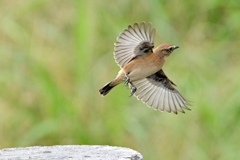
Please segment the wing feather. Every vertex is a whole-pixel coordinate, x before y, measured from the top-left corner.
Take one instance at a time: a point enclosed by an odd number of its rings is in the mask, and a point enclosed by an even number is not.
[[[137,90],[134,95],[148,105],[148,106],[158,110],[163,111],[172,112],[176,114],[177,114],[179,110],[180,112],[185,113],[183,109],[186,109],[191,110],[187,107],[189,103],[174,87],[172,81],[168,79],[164,72],[161,70],[156,73],[144,79],[137,81],[136,81],[132,83],[136,86]]]
[[[147,36],[146,35],[145,23],[141,23],[140,26],[140,31],[144,40],[148,40]]]
[[[151,97],[154,92],[155,88],[155,86],[150,86],[149,89],[145,94],[145,95],[141,100],[147,103],[148,102],[150,97]]]
[[[139,41],[138,37],[135,36],[137,35],[131,34],[133,33],[128,30],[127,29],[123,30],[126,32],[124,32],[128,38],[132,39],[132,41],[134,41],[136,43],[140,42]]]
[[[168,98],[169,102],[169,106],[171,109],[171,111],[175,113],[176,114],[177,114],[177,110],[175,106],[174,107],[173,97],[173,93],[172,95],[171,91],[168,90],[168,96],[169,94]]]
[[[165,88],[161,98],[162,101],[161,102],[162,106],[161,104],[161,110],[164,111],[165,109],[164,100],[165,102],[165,100],[166,91]]]
[[[155,85],[154,87],[153,90],[153,92],[151,92],[151,96],[150,94],[148,101],[145,103],[150,107],[152,107],[155,100],[155,94],[152,94],[157,91],[155,90],[157,89]]]
[[[129,24],[128,30],[134,38],[135,39],[139,42],[141,41],[141,39],[136,32],[134,28],[130,25]]]
[[[142,88],[142,90],[140,94],[142,96],[139,96],[139,98],[141,101],[144,97],[147,101],[148,100],[148,96],[150,91],[151,91],[154,86],[147,85],[146,87]],[[146,102],[145,100],[144,102]]]
[[[183,112],[181,113],[186,113],[184,111],[180,106],[176,97],[176,94],[173,94],[173,98],[174,104],[178,111]]]
[[[159,90],[161,90],[160,94],[158,94],[159,98],[158,99],[158,103],[157,108],[159,111],[163,111],[161,103],[163,101],[163,97],[162,99],[163,95],[162,97],[164,90],[164,88],[160,88]]]
[[[178,111],[176,104],[175,106],[174,95],[175,94],[171,95],[171,101],[170,99],[173,110],[174,113],[177,114],[177,109]]]
[[[134,43],[138,43],[138,41],[139,40],[135,39],[136,38],[128,35],[128,31],[124,30],[126,31],[124,32],[120,35],[122,40],[123,38],[125,41],[126,42],[132,42],[134,45]]]
[[[134,25],[129,25],[127,29],[126,29],[117,37],[117,41],[114,45],[114,56],[115,60],[120,67],[122,68],[130,61],[135,57],[141,56],[142,55],[147,53],[141,53],[137,51],[135,51],[136,47],[140,46],[141,43],[146,42],[153,45],[153,43],[155,35],[155,30],[156,29],[152,28],[151,23],[147,23],[144,22],[140,23],[134,23]],[[123,58],[124,56],[125,60]]]
[[[170,105],[169,102],[169,94],[168,90],[166,90],[165,95],[164,104],[164,108],[167,112],[171,112],[171,107],[168,105]]]
[[[155,109],[157,109],[159,101],[159,98],[157,97],[161,92],[162,90],[157,88],[155,93],[154,98],[155,99],[153,105],[151,106]]]
[[[138,24],[136,22],[134,25],[134,28],[137,34],[142,41],[145,40],[140,30],[140,28]]]
[[[146,26],[146,32],[147,40],[151,42],[152,43],[154,42],[152,41],[151,40],[151,24],[149,22]],[[154,38],[154,37],[153,36],[153,38]]]

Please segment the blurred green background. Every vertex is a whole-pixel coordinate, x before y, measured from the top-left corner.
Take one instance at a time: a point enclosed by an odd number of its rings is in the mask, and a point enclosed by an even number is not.
[[[45,145],[71,144],[110,145],[128,147],[141,152],[146,160],[167,159],[177,159],[181,160],[192,159],[200,160],[205,159],[240,159],[240,52],[240,3],[236,0],[223,1],[219,0],[190,1],[186,0],[154,0],[150,1],[126,0],[112,1],[100,0],[0,0],[0,148]],[[157,31],[155,45],[166,42],[179,45],[180,49],[170,56],[165,64],[164,69],[169,78],[178,85],[178,90],[188,99],[192,101],[191,111],[186,111],[186,114],[177,114],[155,111],[133,97],[129,98],[130,91],[121,84],[104,98],[99,95],[98,89],[113,78],[117,73],[119,69],[113,58],[113,44],[120,32],[130,24],[143,21],[152,22]]]

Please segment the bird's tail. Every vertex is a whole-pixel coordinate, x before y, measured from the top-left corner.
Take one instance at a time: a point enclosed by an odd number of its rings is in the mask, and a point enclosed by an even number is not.
[[[113,81],[110,82],[103,87],[99,90],[100,94],[104,96],[109,93],[111,89],[112,89],[117,85],[113,85],[111,82]]]

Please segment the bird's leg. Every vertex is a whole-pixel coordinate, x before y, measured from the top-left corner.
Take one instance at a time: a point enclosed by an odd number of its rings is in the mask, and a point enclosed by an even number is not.
[[[125,74],[126,79],[124,83],[125,85],[126,88],[130,82],[130,79],[126,73]]]
[[[137,88],[131,83],[133,82],[129,82],[131,91],[130,98],[137,90]]]
[[[130,85],[131,92],[130,97],[135,93],[137,89],[130,80],[130,79],[126,73],[125,75],[126,79],[125,83],[125,87],[128,87],[126,86]]]

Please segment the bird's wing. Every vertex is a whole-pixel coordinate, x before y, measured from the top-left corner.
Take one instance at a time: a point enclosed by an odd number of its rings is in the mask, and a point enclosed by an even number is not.
[[[135,57],[140,56],[138,52],[134,52],[134,50],[142,41],[148,42],[153,44],[155,35],[155,28],[152,28],[151,23],[147,23],[143,22],[139,24],[137,23],[136,22],[133,26],[129,25],[127,29],[126,29],[117,37],[117,41],[114,45],[114,57],[118,65],[122,68],[132,59]]]
[[[162,69],[161,70],[150,76],[141,80],[136,81],[131,83],[133,83],[137,89],[137,90],[134,95],[148,105],[148,106],[158,110],[163,111],[174,112],[176,115],[178,111],[185,113],[183,109],[186,109],[191,110],[186,106],[190,104],[189,103],[174,87],[175,84],[170,80],[168,78],[164,73]]]

